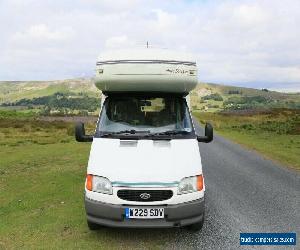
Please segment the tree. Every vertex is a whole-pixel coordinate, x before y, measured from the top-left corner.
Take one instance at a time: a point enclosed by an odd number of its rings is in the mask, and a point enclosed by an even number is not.
[[[215,93],[202,97],[202,100],[212,100],[219,101],[223,101],[223,97],[218,93]]]

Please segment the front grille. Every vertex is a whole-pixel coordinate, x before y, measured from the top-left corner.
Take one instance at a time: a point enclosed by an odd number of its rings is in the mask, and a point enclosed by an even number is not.
[[[130,190],[124,189],[122,190],[118,190],[117,195],[119,198],[128,201],[146,202],[161,201],[162,201],[170,199],[173,195],[173,194],[172,190]]]

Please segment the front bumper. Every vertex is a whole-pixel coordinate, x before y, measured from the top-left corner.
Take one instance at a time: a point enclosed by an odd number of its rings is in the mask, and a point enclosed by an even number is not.
[[[204,198],[203,198],[189,202],[182,203],[174,205],[157,205],[153,206],[145,205],[138,206],[134,205],[119,205],[104,203],[97,201],[91,200],[85,197],[85,207],[88,221],[101,225],[113,227],[142,228],[159,228],[180,227],[185,226],[199,222],[203,220],[204,212]],[[125,207],[155,207],[164,208],[165,212],[165,219],[125,219]]]

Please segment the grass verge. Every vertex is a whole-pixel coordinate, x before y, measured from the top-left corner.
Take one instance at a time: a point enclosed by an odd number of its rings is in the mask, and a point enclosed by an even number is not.
[[[284,165],[300,171],[300,110],[275,110],[267,112],[259,113],[259,112],[247,114],[223,113],[206,113],[194,112],[194,116],[202,123],[209,121],[213,124],[215,130],[219,134],[240,144],[244,145],[248,148],[255,150],[269,158],[279,162]]]
[[[125,230],[104,228],[95,232],[89,231],[87,227],[83,201],[84,182],[86,173],[86,167],[91,143],[76,143],[73,134],[73,124],[62,122],[49,122],[30,119],[0,118],[0,232],[0,249],[90,249],[94,248],[101,249],[164,248],[164,243],[170,235],[164,233],[160,230]],[[94,124],[89,124],[88,129],[94,129]]]

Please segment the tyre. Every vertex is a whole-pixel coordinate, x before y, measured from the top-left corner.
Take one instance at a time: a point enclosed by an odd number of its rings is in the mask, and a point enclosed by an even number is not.
[[[89,229],[91,230],[95,230],[100,229],[101,226],[92,222],[91,222],[87,220],[87,224]]]
[[[188,230],[196,232],[201,230],[203,226],[204,222],[204,216],[203,214],[203,219],[200,221],[194,224],[188,225],[187,228]]]

